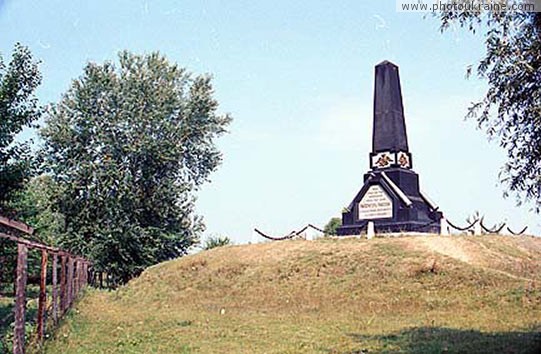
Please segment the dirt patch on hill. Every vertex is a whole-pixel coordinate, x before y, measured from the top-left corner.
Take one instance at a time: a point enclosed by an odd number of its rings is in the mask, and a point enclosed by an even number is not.
[[[540,241],[533,237],[516,238],[508,236],[484,235],[486,236],[454,237],[431,236],[421,237],[400,238],[400,242],[409,249],[440,254],[481,268],[488,269],[510,277],[525,280],[532,280],[538,276],[536,259],[541,256]]]
[[[428,236],[424,237],[421,236],[417,237],[413,237],[401,238],[400,241],[406,247],[413,250],[434,253],[438,253],[469,264],[476,265],[486,265],[486,261],[482,255],[482,248],[478,243],[466,238],[457,238],[433,236]]]

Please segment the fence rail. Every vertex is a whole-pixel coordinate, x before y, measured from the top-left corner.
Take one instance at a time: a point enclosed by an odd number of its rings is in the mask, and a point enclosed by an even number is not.
[[[0,226],[7,232],[0,232],[0,238],[13,242],[17,245],[17,253],[15,283],[14,285],[15,293],[13,342],[13,354],[25,354],[26,309],[27,297],[26,291],[28,276],[28,249],[35,249],[41,251],[41,257],[38,306],[36,325],[36,338],[39,344],[43,341],[47,322],[47,317],[52,317],[52,325],[56,326],[59,320],[71,306],[81,290],[88,284],[91,262],[82,257],[74,255],[64,250],[26,239],[22,236],[31,236],[35,232],[31,227],[23,223],[0,216]],[[50,316],[47,313],[47,280],[49,258],[52,258],[51,281],[51,293]],[[58,279],[58,266],[60,262],[60,279]]]

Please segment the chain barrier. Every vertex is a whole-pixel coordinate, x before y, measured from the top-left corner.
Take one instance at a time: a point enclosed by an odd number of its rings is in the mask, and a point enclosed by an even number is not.
[[[455,225],[450,221],[446,219],[447,224],[452,228],[459,231],[473,231],[471,230],[478,222],[481,229],[487,233],[498,234],[506,227],[506,223],[501,224],[498,228],[498,226],[492,229],[487,228],[483,223],[483,218],[474,221],[466,227],[459,227]],[[508,225],[506,230],[511,234],[517,236],[524,235],[529,226],[525,226],[522,230],[518,232],[514,232]]]
[[[307,225],[298,231],[292,231],[291,233],[284,236],[278,237],[270,236],[255,228],[254,231],[264,238],[275,241],[278,241],[290,239],[297,237],[301,237],[301,234],[309,228],[312,228],[322,233],[326,232],[322,229],[312,224],[307,224]]]
[[[445,220],[449,227],[458,231],[476,231],[471,229],[479,222],[480,229],[488,233],[499,234],[503,230],[506,225],[506,223],[492,229],[487,228],[483,223],[483,218],[475,220],[465,227],[461,227],[457,226],[453,223],[447,219]],[[310,227],[320,232],[324,233],[325,231],[311,224],[309,224],[298,231],[293,231],[286,235],[278,237],[268,235],[259,230],[255,227],[254,231],[264,238],[274,241],[279,241],[283,240],[292,239],[301,235],[304,231]],[[415,226],[411,231],[416,232],[421,231],[429,227],[434,226],[439,226],[441,221],[432,221],[423,225]],[[510,234],[517,236],[523,235],[529,227],[525,226],[520,232],[515,232],[508,227],[507,225],[507,229]],[[360,227],[363,229],[367,227],[368,221]]]
[[[459,227],[456,226],[447,219],[446,222],[447,220],[448,225],[455,229],[459,231],[467,231],[471,229],[479,220],[478,219],[474,221],[468,226],[463,228]]]
[[[503,223],[499,228],[495,227],[495,229],[491,230],[487,228],[483,225],[483,219],[480,220],[480,225],[483,230],[488,233],[493,233],[497,234],[505,227],[506,223]]]
[[[528,226],[525,226],[521,231],[517,233],[518,232],[514,232],[508,227],[510,226],[507,226],[507,230],[513,235],[518,236],[524,234],[528,228]]]
[[[298,235],[294,232],[291,233],[287,235],[280,237],[275,237],[267,235],[262,232],[256,228],[255,227],[254,231],[263,237],[269,239],[269,240],[278,241],[290,239],[297,236]]]

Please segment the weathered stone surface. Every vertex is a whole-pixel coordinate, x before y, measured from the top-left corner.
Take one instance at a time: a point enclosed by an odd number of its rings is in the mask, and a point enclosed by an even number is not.
[[[388,61],[384,61],[376,66],[375,71],[374,104],[373,133],[372,147],[373,153],[387,151],[409,151],[407,137],[402,97],[398,66]]]

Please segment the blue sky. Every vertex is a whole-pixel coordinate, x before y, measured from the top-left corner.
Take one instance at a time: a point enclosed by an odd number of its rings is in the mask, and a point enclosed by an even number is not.
[[[464,121],[467,106],[482,95],[486,87],[483,81],[465,78],[466,67],[483,55],[483,38],[459,29],[440,34],[437,19],[417,13],[397,13],[394,1],[163,1],[0,1],[0,51],[6,58],[17,41],[29,46],[36,57],[42,60],[43,83],[38,93],[42,103],[56,102],[88,61],[114,60],[118,51],[125,49],[138,53],[158,51],[195,73],[212,73],[221,111],[231,113],[234,118],[229,134],[218,142],[224,154],[224,163],[199,193],[197,209],[205,218],[209,234],[229,235],[236,243],[254,241],[252,229],[257,227],[269,233],[283,234],[309,223],[322,226],[333,216],[339,216],[362,185],[362,177],[367,170],[371,139],[374,64],[386,59],[395,62],[400,68],[410,149],[413,155],[414,169],[420,174],[421,186],[453,223],[463,224],[467,216],[478,210],[486,216],[487,224],[505,220],[516,230],[527,224],[537,234],[541,233],[540,218],[529,211],[530,206],[516,207],[514,198],[502,198],[503,187],[498,184],[498,174],[506,156],[496,142],[489,142],[473,121]]]

